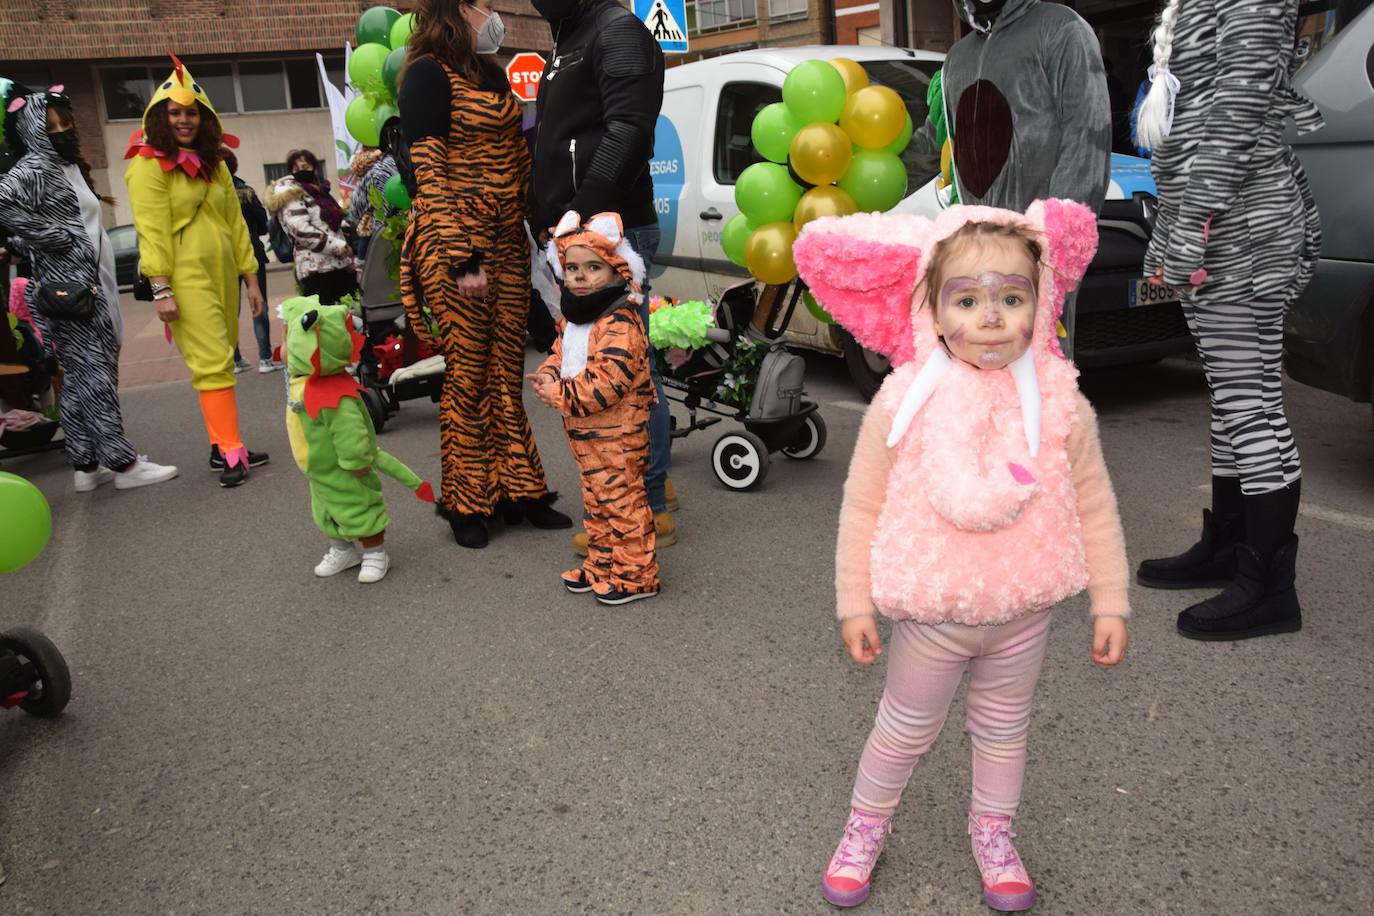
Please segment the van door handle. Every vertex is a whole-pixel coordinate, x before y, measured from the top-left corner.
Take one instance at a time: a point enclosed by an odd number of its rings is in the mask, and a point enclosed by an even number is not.
[[[723,215],[715,207],[711,207],[699,214],[701,219],[714,221],[723,219]]]

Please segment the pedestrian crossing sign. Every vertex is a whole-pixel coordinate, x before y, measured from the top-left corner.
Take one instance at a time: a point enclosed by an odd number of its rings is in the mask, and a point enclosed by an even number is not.
[[[645,24],[650,33],[659,44],[664,53],[686,53],[688,49],[688,38],[685,25],[686,21],[685,0],[634,0],[634,12]]]

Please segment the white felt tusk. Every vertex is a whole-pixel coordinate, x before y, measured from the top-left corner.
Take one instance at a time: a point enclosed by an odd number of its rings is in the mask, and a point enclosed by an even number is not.
[[[1021,405],[1024,430],[1029,452],[1032,457],[1038,456],[1041,440],[1042,401],[1034,359],[1033,352],[1029,350],[1008,366],[1015,381]]]
[[[944,349],[940,348],[934,351],[923,366],[904,395],[898,411],[893,420],[892,426],[886,443],[889,448],[895,447],[905,435],[916,415],[932,394],[940,381],[953,365],[951,358]]]

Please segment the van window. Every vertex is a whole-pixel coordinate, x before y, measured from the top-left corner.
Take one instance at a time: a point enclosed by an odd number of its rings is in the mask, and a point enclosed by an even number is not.
[[[1328,44],[1343,30],[1371,6],[1371,0],[1308,0],[1300,5],[1297,32],[1298,59],[1303,66],[1323,47]]]
[[[937,61],[911,60],[860,61],[872,84],[882,85],[892,89],[900,95],[911,117],[914,130],[919,130],[928,118],[927,94],[932,77],[940,69],[941,63]],[[910,144],[901,156],[908,175],[908,193],[912,193],[935,176],[939,170],[939,155],[922,155]]]
[[[722,89],[717,113],[713,165],[715,180],[722,185],[734,185],[739,175],[750,165],[763,160],[754,148],[751,133],[752,123],[759,112],[767,105],[782,100],[780,88],[765,83],[727,83]]]

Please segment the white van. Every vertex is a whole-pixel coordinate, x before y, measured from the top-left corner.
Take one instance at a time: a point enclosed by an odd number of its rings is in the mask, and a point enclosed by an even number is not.
[[[918,127],[927,119],[926,97],[931,76],[942,67],[943,54],[886,47],[852,46],[754,49],[670,68],[665,74],[665,92],[650,165],[662,238],[652,278],[654,293],[681,299],[716,299],[723,290],[748,278],[748,272],[729,261],[720,243],[724,222],[739,211],[734,202],[734,182],[747,166],[762,159],[752,145],[751,127],[756,114],[767,104],[780,101],[782,83],[793,65],[809,59],[847,57],[861,64],[873,83],[889,86],[901,95]],[[1154,185],[1145,160],[1113,155],[1113,181],[1099,223],[1101,247],[1079,294],[1075,361],[1084,366],[1146,361],[1187,349],[1192,342],[1176,299],[1160,301],[1154,288],[1142,283],[1142,264],[1154,211]],[[871,397],[889,368],[884,359],[861,348],[842,328],[817,322],[804,308],[794,311],[785,338],[794,345],[845,357],[849,371],[864,394]],[[941,206],[933,178],[939,166],[909,150],[902,156],[908,172],[910,193],[896,210],[934,216]]]

